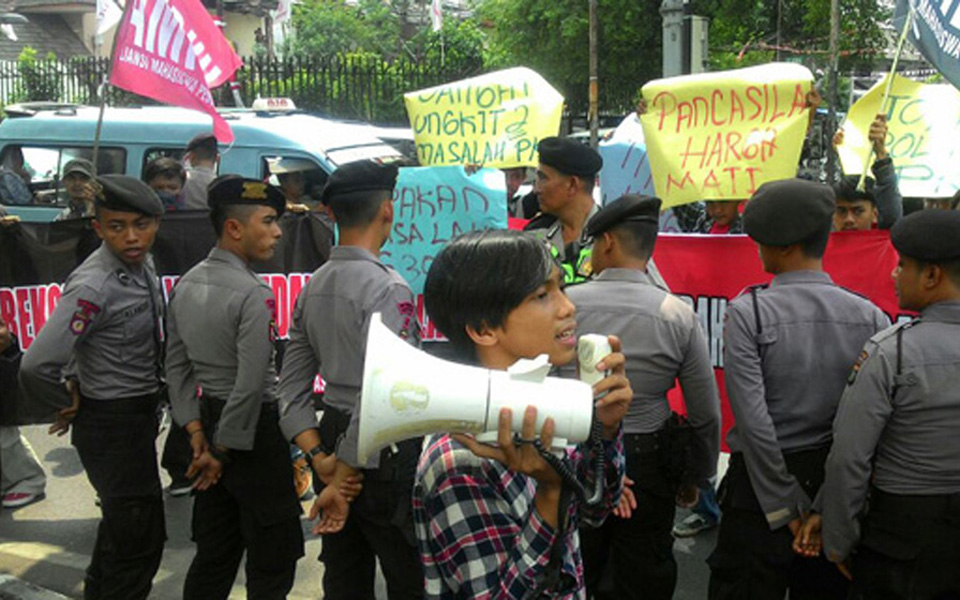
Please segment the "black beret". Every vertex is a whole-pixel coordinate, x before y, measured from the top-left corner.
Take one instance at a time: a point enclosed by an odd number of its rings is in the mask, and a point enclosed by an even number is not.
[[[596,236],[624,222],[646,222],[658,227],[661,202],[659,198],[634,194],[628,194],[620,197],[608,204],[593,216],[586,225],[585,231],[588,236]]]
[[[892,243],[900,254],[920,261],[929,262],[948,261],[960,258],[960,211],[936,209],[928,209],[914,212],[896,222],[890,233]]]
[[[383,190],[393,191],[398,174],[398,168],[394,165],[384,165],[368,160],[360,160],[343,165],[337,168],[329,178],[322,192],[321,201],[324,205],[328,205],[331,198],[337,195],[366,191]]]
[[[63,171],[63,178],[72,173],[78,173],[83,175],[90,179],[94,178],[95,170],[92,163],[88,160],[80,158],[68,161],[64,166]]]
[[[282,192],[276,187],[259,180],[246,178],[236,175],[225,175],[219,177],[211,182],[208,187],[208,204],[211,211],[227,205],[262,205],[274,208],[277,212],[278,216],[283,214],[286,206],[285,198]]]
[[[801,179],[789,179],[764,183],[751,197],[743,213],[743,229],[752,239],[761,244],[771,246],[788,246],[805,240],[816,234],[830,230],[836,207],[834,192],[830,186]]]
[[[141,180],[126,175],[110,174],[98,177],[96,181],[101,185],[101,191],[97,194],[96,205],[108,210],[141,213],[148,216],[161,216],[164,212],[164,206],[154,190]]]
[[[540,163],[547,165],[564,174],[582,177],[593,177],[599,172],[603,164],[602,157],[598,152],[586,145],[568,138],[548,137],[539,142],[538,149]]]
[[[217,140],[213,133],[206,132],[198,134],[191,139],[186,146],[185,152],[189,152],[200,147],[206,147],[216,152],[217,146]]]

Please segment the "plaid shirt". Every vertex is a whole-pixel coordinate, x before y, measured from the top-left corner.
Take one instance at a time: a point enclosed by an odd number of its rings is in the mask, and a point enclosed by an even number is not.
[[[413,495],[413,514],[425,576],[425,598],[517,599],[533,597],[533,592],[544,580],[556,532],[534,509],[535,479],[510,471],[497,461],[479,458],[448,436],[432,438],[420,459]],[[570,503],[568,532],[564,541],[560,593],[547,593],[542,597],[586,599],[578,532],[578,520],[599,527],[619,499],[624,471],[622,432],[614,441],[603,443],[605,458],[605,491],[603,501],[595,508],[580,507],[576,499]],[[593,477],[589,474],[591,461],[581,445],[567,451],[567,461],[588,490]]]

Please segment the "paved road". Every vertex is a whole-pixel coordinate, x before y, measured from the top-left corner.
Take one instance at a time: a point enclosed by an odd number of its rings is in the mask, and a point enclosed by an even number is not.
[[[83,472],[77,455],[66,439],[47,436],[44,427],[28,427],[22,429],[40,458],[48,474],[47,495],[45,500],[17,510],[0,512],[0,571],[73,598],[82,598],[83,571],[89,562],[89,553],[93,546],[99,510],[94,501],[94,494]],[[188,497],[174,498],[165,496],[168,539],[161,568],[154,582],[153,599],[179,599],[184,577],[194,551],[189,532],[192,500]],[[700,600],[706,597],[708,570],[703,562],[715,543],[715,530],[692,539],[676,541],[675,551],[679,564],[679,583],[675,600]],[[306,555],[298,564],[297,580],[290,600],[321,598],[320,581],[323,566],[316,560],[320,549],[320,540],[309,534],[307,521],[303,521],[307,544]],[[230,599],[246,598],[242,569]],[[381,581],[378,597],[387,598]],[[169,482],[163,472],[164,484]]]

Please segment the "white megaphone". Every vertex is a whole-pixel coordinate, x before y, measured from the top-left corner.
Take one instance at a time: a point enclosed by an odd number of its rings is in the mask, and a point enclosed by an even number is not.
[[[537,429],[539,433],[547,417],[555,422],[554,449],[586,440],[590,437],[593,413],[593,396],[591,386],[579,380],[547,377],[550,366],[545,354],[532,360],[521,360],[505,371],[468,366],[436,358],[413,347],[396,336],[382,322],[379,312],[372,317],[367,338],[359,417],[358,461],[364,465],[370,455],[398,441],[441,432],[477,434],[477,440],[496,441],[500,409],[504,407],[512,408],[514,431],[520,433],[525,408],[531,405],[537,408]]]

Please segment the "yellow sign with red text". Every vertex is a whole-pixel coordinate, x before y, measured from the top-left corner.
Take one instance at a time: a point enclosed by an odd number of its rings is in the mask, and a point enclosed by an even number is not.
[[[641,118],[655,189],[665,208],[702,200],[730,200],[747,198],[764,182],[795,177],[808,121],[807,97],[813,78],[808,68],[793,63],[774,63],[767,65],[723,72],[699,74],[651,81],[641,89],[648,110]]]

